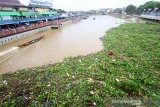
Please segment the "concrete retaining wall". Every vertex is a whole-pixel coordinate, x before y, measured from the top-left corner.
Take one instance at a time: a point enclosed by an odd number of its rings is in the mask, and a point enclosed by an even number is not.
[[[29,31],[17,34],[7,37],[3,38],[0,39],[0,45],[3,45],[11,42],[17,40],[21,39],[25,37],[30,36],[37,33],[44,31],[51,28],[51,26],[47,26],[45,27],[36,29]]]
[[[143,18],[155,20],[159,20],[160,22],[160,16],[156,16],[146,15],[142,15],[139,17]]]

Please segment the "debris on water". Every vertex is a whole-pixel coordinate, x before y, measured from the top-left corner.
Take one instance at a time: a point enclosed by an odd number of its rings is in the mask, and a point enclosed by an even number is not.
[[[122,56],[118,56],[118,59],[128,62],[130,61],[126,58]]]
[[[6,80],[4,80],[3,83],[5,85],[7,85],[8,84]]]
[[[45,98],[42,102],[46,107],[48,106],[46,105],[52,105],[56,102],[53,100]]]
[[[96,103],[94,101],[93,105],[96,106]]]
[[[146,96],[143,97],[144,100],[148,100],[149,98]]]
[[[120,80],[118,78],[114,79],[118,82],[120,82]]]
[[[70,88],[72,84],[70,83],[69,83],[65,85],[65,88],[68,89]]]
[[[111,49],[108,54],[110,56],[115,56],[117,54],[113,51]]]
[[[70,75],[67,73],[66,74],[69,78]]]
[[[48,87],[52,86],[50,85],[52,84],[48,84]]]
[[[91,67],[93,66],[89,66],[89,69],[93,68]]]
[[[91,78],[88,78],[87,81],[89,82],[93,82],[95,81]]]
[[[75,77],[73,74],[72,78],[74,79]]]
[[[81,62],[81,60],[78,61]]]
[[[98,38],[102,41],[104,40],[104,37],[102,37]]]
[[[29,96],[29,99],[34,100],[37,98],[35,96],[31,96],[30,98]]]
[[[95,93],[92,91],[89,92],[93,95]]]
[[[112,62],[116,62],[116,59],[113,59]]]
[[[157,88],[160,90],[160,84],[158,84]]]
[[[81,82],[81,80],[77,80],[79,81],[75,81],[75,84],[77,84]]]
[[[92,74],[97,74],[94,72],[92,72]]]
[[[25,96],[23,97],[27,100],[29,98]]]
[[[106,83],[104,81],[100,81],[100,84],[103,84],[105,87]]]

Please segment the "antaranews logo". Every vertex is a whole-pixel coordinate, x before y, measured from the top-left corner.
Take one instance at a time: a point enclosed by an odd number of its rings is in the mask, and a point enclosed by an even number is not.
[[[160,100],[156,100],[150,99],[148,97],[145,97],[141,98],[106,98],[105,103],[105,107],[137,107],[141,106],[148,107],[154,107],[152,106],[156,107],[159,107],[160,101]]]

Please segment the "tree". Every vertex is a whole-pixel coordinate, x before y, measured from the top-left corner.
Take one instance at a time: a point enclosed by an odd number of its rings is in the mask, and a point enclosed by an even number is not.
[[[150,2],[146,2],[143,6],[145,8],[155,8],[160,6],[160,2],[148,1]]]
[[[58,12],[56,13],[66,13],[66,11],[61,9],[55,9],[53,10]]]
[[[144,9],[142,6],[139,6],[136,10],[136,14],[141,14]]]
[[[136,11],[136,6],[135,6],[131,4],[132,5],[128,5],[125,12],[128,14],[134,14]]]
[[[122,9],[121,8],[117,8],[113,10],[113,13],[116,14],[122,14]]]
[[[144,9],[153,8],[160,8],[160,2],[150,1],[148,2],[144,3],[146,4],[141,5],[136,9],[136,13],[139,14],[141,14]]]
[[[86,13],[90,14],[96,14],[98,12],[95,10],[91,10]]]

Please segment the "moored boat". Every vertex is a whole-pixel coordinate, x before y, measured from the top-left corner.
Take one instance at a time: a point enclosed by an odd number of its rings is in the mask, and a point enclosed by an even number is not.
[[[87,19],[89,17],[83,17],[83,19]]]
[[[61,24],[57,24],[59,25],[54,25],[50,27],[53,29],[57,29],[63,25]]]

